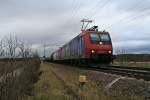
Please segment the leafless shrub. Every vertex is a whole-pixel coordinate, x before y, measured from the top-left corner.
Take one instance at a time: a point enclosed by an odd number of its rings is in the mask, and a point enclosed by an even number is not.
[[[2,77],[1,75],[0,86],[0,100],[20,100],[25,99],[25,97],[32,95],[33,95],[32,88],[33,90],[33,84],[38,80],[39,72],[38,70],[40,65],[40,60],[38,59],[29,59],[31,60],[26,59],[21,62],[21,66],[20,66],[21,68],[15,72],[16,71],[13,71],[8,74],[8,73],[3,75]],[[15,61],[14,63],[16,63]],[[18,73],[20,74],[17,74]]]
[[[10,59],[15,58],[29,58],[34,56],[36,52],[33,51],[29,45],[24,43],[24,42],[19,41],[17,37],[15,36],[10,35],[10,36],[2,38],[0,41],[0,58],[12,58]]]
[[[28,46],[26,46],[24,42],[19,42],[17,38],[10,35],[9,37],[6,37],[0,41],[0,80],[0,100],[21,100],[25,98],[26,96],[33,95],[32,89],[33,87],[33,85],[38,79],[39,72],[38,71],[40,64],[40,60],[38,59],[38,55],[37,53],[32,51],[32,49]],[[18,58],[22,58],[22,60],[17,60]]]
[[[8,51],[9,56],[12,58],[14,58],[16,53],[16,50],[18,42],[17,37],[16,39],[16,36],[14,40],[10,34],[10,37],[8,38],[6,38],[6,47]]]

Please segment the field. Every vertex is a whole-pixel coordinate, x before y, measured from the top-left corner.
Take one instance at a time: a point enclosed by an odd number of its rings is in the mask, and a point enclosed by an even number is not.
[[[116,75],[109,74],[97,71],[87,70],[69,66],[70,65],[64,65],[45,62],[40,63],[40,59],[25,59],[23,60],[7,60],[5,61],[1,60],[0,63],[1,67],[0,68],[0,100],[144,100],[147,92],[147,90],[150,85],[150,83],[143,80],[137,80],[133,78],[124,77]],[[87,80],[83,86],[79,83],[79,76],[81,75],[85,75],[87,79]]]
[[[137,67],[150,68],[150,62],[120,62],[114,61],[113,65],[127,66],[132,67]]]
[[[127,66],[132,67],[139,67],[150,68],[150,55],[148,54],[119,54],[121,55],[116,55],[116,59],[114,59],[113,65]]]
[[[107,100],[144,100],[145,96],[144,94],[146,90],[150,84],[150,83],[146,82],[142,80],[138,80],[130,78],[123,78],[111,86],[109,88],[110,83],[114,80],[118,78],[120,78],[120,76],[108,74],[100,72],[95,71],[83,70],[77,68],[71,67],[67,67],[66,65],[62,65],[49,63],[42,63],[40,70],[42,73],[37,82],[34,86],[34,93],[37,93],[33,96],[29,96],[29,100],[54,100],[52,99],[59,100]],[[83,87],[79,87],[79,76],[82,75],[86,75],[87,77],[87,82]]]

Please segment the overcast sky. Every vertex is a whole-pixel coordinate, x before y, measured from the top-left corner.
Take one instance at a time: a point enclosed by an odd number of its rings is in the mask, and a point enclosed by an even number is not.
[[[61,46],[80,33],[80,29],[81,25],[80,20],[84,18],[91,19],[95,21],[90,25],[98,25],[100,30],[105,30],[109,32],[111,36],[113,43],[114,50],[115,54],[119,50],[124,50],[129,53],[150,53],[150,0],[0,0],[0,38],[11,34],[16,35],[19,39],[31,44],[33,48],[38,50],[40,53],[42,50],[42,46],[44,43],[48,45],[47,50],[47,55],[53,51]]]

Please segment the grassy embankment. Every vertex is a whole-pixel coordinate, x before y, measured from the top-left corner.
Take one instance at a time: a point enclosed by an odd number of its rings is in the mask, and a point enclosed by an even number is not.
[[[28,98],[30,99],[28,100],[67,100],[65,99],[70,100],[74,100],[74,97],[68,93],[68,91],[60,81],[54,74],[51,70],[49,64],[43,64],[43,62],[40,68],[41,73],[42,73],[39,78],[39,80],[34,86],[34,93],[37,93],[33,96]]]
[[[1,60],[0,63],[0,100],[26,100],[27,97],[33,95],[33,87],[34,83],[38,80],[39,72],[38,70],[40,66],[40,60],[38,59],[24,59],[20,61],[13,59],[9,60]]]
[[[40,77],[38,82],[34,85],[34,91],[35,95],[30,97],[29,99],[32,100],[73,100],[78,98],[82,100],[143,100],[142,97],[131,95],[130,96],[122,94],[116,94],[117,93],[116,91],[113,93],[113,91],[110,92],[112,93],[108,93],[102,85],[98,85],[97,83],[99,82],[94,81],[89,78],[88,79],[85,87],[83,91],[79,88],[79,84],[78,81],[79,75],[86,74],[80,70],[73,68],[66,67],[65,65],[53,64],[43,63],[41,67],[40,66],[40,70],[42,73]],[[116,96],[112,95],[113,94],[115,94]],[[89,76],[90,78],[90,75]]]

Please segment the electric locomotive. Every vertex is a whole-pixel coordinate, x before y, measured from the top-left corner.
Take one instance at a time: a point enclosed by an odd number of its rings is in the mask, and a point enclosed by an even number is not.
[[[83,35],[84,33],[85,43],[86,41],[86,46],[85,50],[86,48],[85,56],[86,54],[85,58],[88,58],[88,61],[91,62],[107,63],[108,63],[112,62],[113,58],[113,49],[111,39],[109,33],[105,31],[98,31],[98,26],[93,26],[92,28],[88,29],[87,30],[82,32]]]
[[[98,26],[94,26],[88,29],[84,30],[83,29],[81,33],[70,41],[54,52],[53,52],[51,56],[51,60],[55,62],[72,63],[80,64],[81,63],[103,63],[108,64],[112,62],[113,60],[113,49],[111,40],[110,35],[108,32],[104,31],[98,31]]]

